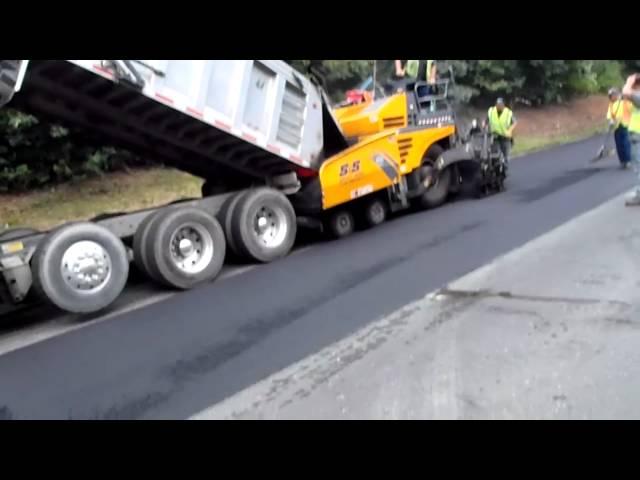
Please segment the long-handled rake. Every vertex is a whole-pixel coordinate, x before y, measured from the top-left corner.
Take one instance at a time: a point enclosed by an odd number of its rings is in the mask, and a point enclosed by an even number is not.
[[[615,148],[606,148],[610,143],[611,139],[613,135],[613,131],[608,133],[602,146],[599,148],[595,157],[591,159],[591,163],[594,163],[602,159],[607,158],[611,156],[615,153]]]

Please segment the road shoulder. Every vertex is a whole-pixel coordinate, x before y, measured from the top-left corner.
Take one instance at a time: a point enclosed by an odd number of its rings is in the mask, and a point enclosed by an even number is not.
[[[393,419],[488,418],[640,418],[640,408],[634,405],[640,389],[632,380],[640,373],[639,351],[640,331],[637,270],[640,265],[640,227],[636,227],[640,209],[624,208],[624,197],[620,196],[532,241],[506,255],[345,338],[193,417],[203,419],[232,418],[295,418]]]

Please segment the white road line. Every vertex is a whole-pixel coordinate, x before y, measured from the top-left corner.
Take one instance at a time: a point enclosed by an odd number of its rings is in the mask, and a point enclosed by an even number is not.
[[[217,280],[217,281],[221,281],[242,274],[246,273],[258,267],[258,265],[251,265],[244,267],[240,267],[236,269],[233,269],[222,274],[220,276]]]
[[[289,256],[292,256],[300,254],[305,252],[311,249],[312,247],[310,244],[309,246],[303,247],[299,249],[292,252]]]
[[[73,315],[64,315],[59,321],[53,321],[48,324],[35,326],[26,330],[18,330],[0,338],[0,356],[11,352],[83,328],[88,327],[126,313],[140,309],[167,299],[180,292],[169,291],[168,292],[156,293],[149,297],[134,301],[114,310],[93,320],[75,323],[77,318]],[[232,268],[220,275],[215,282],[219,282],[249,272],[260,265],[250,265],[245,267]]]
[[[88,324],[94,324],[114,317],[126,313],[154,304],[174,296],[177,292],[173,292],[159,293],[151,297],[136,301],[126,305],[122,308],[106,314],[98,319],[88,322]]]
[[[155,295],[152,297],[133,302],[121,308],[108,313],[93,320],[83,322],[73,323],[77,317],[72,314],[65,316],[63,320],[51,322],[50,324],[35,327],[25,331],[21,330],[4,337],[0,339],[0,356],[25,347],[83,328],[88,327],[107,320],[119,315],[142,308],[166,299],[174,295],[177,292],[168,292]]]
[[[179,293],[174,291],[153,293],[149,296],[134,301],[90,321],[78,321],[76,316],[63,314],[60,318],[43,325],[38,325],[22,330],[18,330],[0,337],[0,356],[70,332],[97,324],[123,314],[131,312],[165,300]],[[217,283],[249,272],[261,265],[256,264],[240,267],[229,267],[214,281]],[[290,256],[297,255],[309,250],[313,246],[306,246],[292,252]],[[130,291],[129,294],[136,295],[136,291]]]
[[[3,338],[0,345],[0,355],[6,354],[24,347],[33,344],[43,341],[74,329],[73,326],[55,324],[51,324],[26,332],[16,332]]]

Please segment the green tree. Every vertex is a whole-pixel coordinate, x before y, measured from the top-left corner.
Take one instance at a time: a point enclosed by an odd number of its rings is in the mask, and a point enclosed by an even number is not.
[[[326,71],[325,79],[327,86],[329,96],[334,100],[338,100],[342,98],[346,90],[352,88],[372,74],[373,68],[373,60],[320,60],[322,68]],[[295,68],[305,74],[312,60],[289,60],[288,62]]]

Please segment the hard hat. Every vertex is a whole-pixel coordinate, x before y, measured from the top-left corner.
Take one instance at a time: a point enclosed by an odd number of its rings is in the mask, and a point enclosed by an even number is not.
[[[496,104],[499,105],[504,105],[505,103],[503,98],[501,97],[500,97],[496,100]]]
[[[608,92],[608,96],[610,97],[615,95],[619,95],[619,91],[615,88],[610,88]]]

